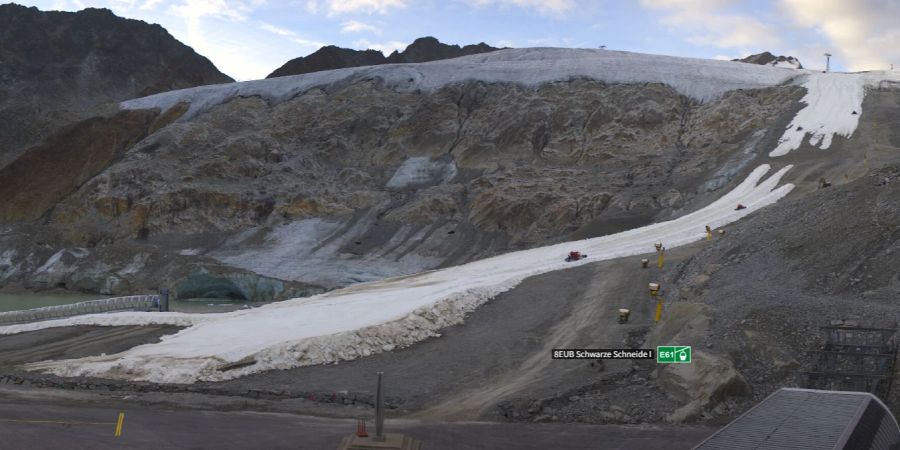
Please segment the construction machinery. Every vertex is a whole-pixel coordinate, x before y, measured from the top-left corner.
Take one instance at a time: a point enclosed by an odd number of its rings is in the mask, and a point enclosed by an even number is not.
[[[586,258],[588,254],[584,254],[578,251],[571,251],[568,255],[565,260],[567,262],[571,262]]]

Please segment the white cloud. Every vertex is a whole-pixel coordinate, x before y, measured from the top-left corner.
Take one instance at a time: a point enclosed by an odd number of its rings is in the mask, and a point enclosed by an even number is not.
[[[64,0],[55,0],[52,5],[50,9],[60,11],[76,11],[81,10],[87,8],[81,1],[77,0],[68,1]]]
[[[170,14],[182,17],[189,21],[196,21],[204,17],[212,17],[234,21],[242,21],[246,19],[248,14],[252,9],[251,5],[242,2],[238,2],[221,0],[185,0],[178,4],[170,6],[167,11]]]
[[[264,30],[280,36],[296,36],[296,34],[292,31],[269,24],[265,23],[260,26]]]
[[[782,0],[783,7],[794,20],[801,26],[814,28],[830,39],[834,47],[829,50],[851,70],[888,69],[891,63],[900,64],[900,48],[897,44],[900,40],[900,4],[895,0],[859,0],[851,2],[840,0]],[[824,59],[819,48],[817,59]]]
[[[141,10],[151,10],[157,8],[155,7],[164,1],[165,0],[146,0],[140,7]]]
[[[354,46],[359,50],[371,49],[380,51],[387,56],[394,51],[403,51],[409,44],[404,42],[396,41],[390,41],[382,43],[374,43],[364,39],[354,41]]]
[[[297,44],[303,47],[309,47],[317,49],[326,45],[325,43],[318,41],[307,39],[290,30],[266,23],[263,23],[260,28],[276,35],[287,38],[288,40]]]
[[[540,38],[535,38],[527,39],[526,41],[530,46],[545,47],[578,47],[574,43],[574,39],[570,37],[544,37]]]
[[[255,79],[265,75],[268,69],[257,56],[260,50],[246,39],[245,35],[235,31],[241,29],[223,26],[222,22],[229,23],[247,23],[252,12],[262,4],[264,0],[183,0],[166,8],[166,14],[183,20],[185,24],[185,34],[177,37],[196,51],[212,60],[221,71],[239,80]]]
[[[343,22],[341,26],[341,33],[355,33],[364,32],[368,31],[376,34],[380,34],[381,30],[375,26],[361,22],[353,20],[348,20],[350,21]]]
[[[534,9],[543,14],[561,14],[569,11],[576,6],[575,0],[462,0],[468,3],[479,7],[495,5],[507,5],[525,8]]]
[[[735,0],[641,0],[641,4],[648,8],[666,10],[667,14],[661,19],[661,23],[671,28],[685,31],[689,33],[685,40],[690,43],[703,46],[709,45],[721,48],[769,48],[777,46],[780,40],[776,31],[773,27],[747,15],[731,14],[719,12],[722,8],[734,4]]]
[[[353,13],[373,13],[386,14],[390,9],[397,8],[405,8],[408,4],[408,0],[325,0],[321,3],[324,3],[330,15]],[[315,9],[318,10],[318,4]]]

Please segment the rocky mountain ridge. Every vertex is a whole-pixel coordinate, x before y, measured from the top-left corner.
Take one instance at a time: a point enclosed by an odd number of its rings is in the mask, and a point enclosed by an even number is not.
[[[119,101],[166,91],[208,84],[232,82],[231,78],[219,72],[211,62],[174,38],[160,26],[118,17],[108,10],[88,8],[76,13],[39,10],[14,4],[0,5],[0,167],[7,165],[27,147],[38,143],[62,126],[100,114],[114,112]]]
[[[417,39],[402,52],[396,50],[386,57],[378,50],[356,50],[338,47],[333,45],[323,47],[308,56],[292,59],[266,77],[270,78],[344,68],[399,63],[420,63],[494,51],[499,49],[483,43],[462,46],[444,44],[432,36]]]

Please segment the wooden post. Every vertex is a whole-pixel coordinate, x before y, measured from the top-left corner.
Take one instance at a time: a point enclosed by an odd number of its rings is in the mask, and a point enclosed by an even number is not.
[[[664,264],[664,259],[665,249],[664,247],[660,250],[658,258],[658,268],[663,268]]]

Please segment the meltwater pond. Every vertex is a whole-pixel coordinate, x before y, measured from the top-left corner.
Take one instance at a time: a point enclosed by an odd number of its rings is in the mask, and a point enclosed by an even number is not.
[[[44,293],[32,293],[0,293],[0,312],[22,310],[50,306],[69,304],[83,301],[100,299],[110,297],[106,295],[62,292]]]
[[[43,293],[23,292],[21,293],[0,293],[0,312],[13,311],[68,304],[112,297],[108,295],[62,292]],[[170,311],[190,313],[215,313],[226,312],[260,306],[266,304],[261,302],[249,302],[220,298],[194,298],[182,300],[170,300]]]

